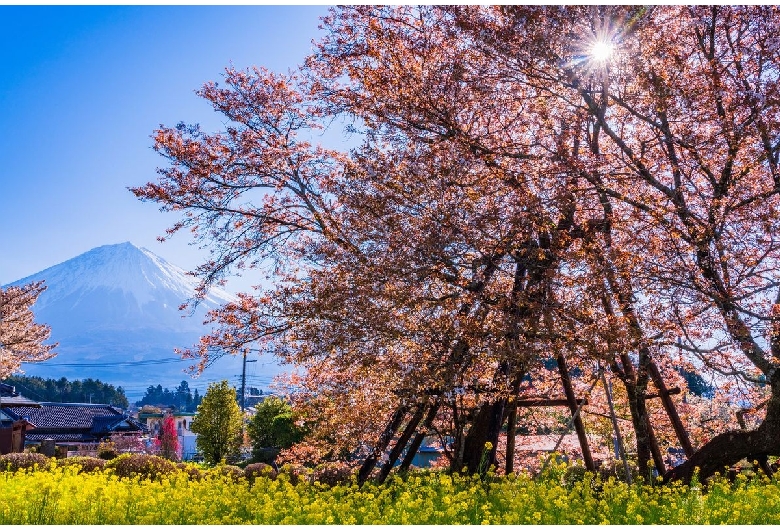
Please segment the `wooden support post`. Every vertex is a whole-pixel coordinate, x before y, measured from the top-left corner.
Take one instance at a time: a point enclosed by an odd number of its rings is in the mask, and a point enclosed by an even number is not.
[[[507,420],[507,433],[505,461],[505,473],[507,476],[514,472],[514,457],[516,441],[517,415],[518,408],[515,404],[510,402],[509,412]]]
[[[388,461],[382,467],[379,474],[378,481],[380,484],[386,479],[403,450],[422,419],[426,407],[424,403],[417,406],[417,409],[409,421],[401,435],[395,444],[389,455]]]
[[[507,476],[513,473],[514,469],[514,456],[516,444],[516,436],[518,408],[517,402],[519,398],[518,395],[525,371],[521,371],[516,375],[512,385],[512,393],[507,405],[506,411],[507,433],[505,455],[505,473]]]
[[[401,406],[395,412],[386,426],[371,454],[366,459],[360,469],[358,475],[358,484],[361,485],[366,481],[374,467],[397,431],[408,411],[408,406]]]
[[[626,453],[625,447],[620,429],[617,420],[612,399],[610,387],[606,379],[604,372],[602,371],[601,376],[602,382],[605,390],[613,428],[615,434],[618,453],[623,463],[626,480],[629,485],[632,483],[632,479]]]
[[[648,364],[648,372],[654,384],[658,389],[664,407],[679,441],[687,457],[690,458],[695,452],[687,432],[677,412],[674,402],[671,398],[664,381],[658,368],[654,361],[651,358]]]
[[[515,400],[516,407],[548,407],[569,406],[569,401],[565,398],[526,397],[523,397]],[[588,400],[586,399],[576,399],[576,405],[588,405]]]
[[[426,435],[425,432],[432,424],[440,407],[440,403],[437,401],[429,407],[428,413],[423,423],[423,427],[422,431],[418,431],[411,443],[403,460],[399,468],[402,471],[408,470]]]
[[[579,408],[574,392],[566,362],[563,354],[559,354],[556,359],[570,410],[573,417],[573,422],[580,444],[586,469],[595,472],[596,468],[590,451],[585,429],[579,412]]]
[[[648,410],[648,414],[646,417],[646,423],[648,435],[648,443],[655,466],[660,476],[664,476],[666,471],[663,457],[659,448]]]

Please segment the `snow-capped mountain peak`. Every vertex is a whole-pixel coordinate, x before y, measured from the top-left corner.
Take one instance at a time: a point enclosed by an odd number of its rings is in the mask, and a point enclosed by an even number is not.
[[[137,247],[129,242],[101,246],[13,283],[22,284],[41,279],[46,280],[47,290],[40,298],[36,306],[36,312],[47,312],[48,308],[65,300],[70,300],[71,309],[80,305],[80,301],[94,291],[104,291],[114,297],[120,296],[125,300],[133,299],[140,311],[150,304],[171,307],[174,311],[185,301],[193,297],[198,281],[182,269],[170,263],[147,249]],[[209,309],[235,299],[232,295],[221,289],[215,288],[210,290],[202,305]]]
[[[203,324],[206,311],[235,300],[234,296],[221,289],[212,289],[192,314],[178,310],[181,305],[194,296],[197,280],[181,269],[148,250],[127,242],[97,247],[64,262],[17,281],[12,286],[45,279],[47,287],[33,307],[37,322],[51,326],[51,342],[59,342],[57,357],[43,363],[23,365],[23,370],[30,375],[75,379],[91,377],[123,386],[130,398],[140,398],[148,384],[164,384],[172,388],[188,376],[183,370],[194,361],[188,360],[177,361],[174,349],[192,347],[201,336],[209,333],[210,329]],[[241,371],[241,357],[228,357],[209,368],[209,380],[215,377],[233,380]],[[263,372],[277,372],[273,362]]]

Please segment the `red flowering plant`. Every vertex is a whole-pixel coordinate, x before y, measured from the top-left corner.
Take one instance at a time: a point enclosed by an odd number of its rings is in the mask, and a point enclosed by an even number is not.
[[[171,416],[166,416],[162,422],[160,430],[154,441],[154,445],[155,449],[160,455],[169,460],[180,460],[180,450],[181,450],[174,418]]]

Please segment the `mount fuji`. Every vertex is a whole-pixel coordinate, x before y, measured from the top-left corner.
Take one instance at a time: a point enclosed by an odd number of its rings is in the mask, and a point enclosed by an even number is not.
[[[225,379],[239,388],[243,360],[239,357],[227,356],[219,360],[194,379],[184,370],[195,361],[179,359],[173,349],[190,347],[210,329],[202,324],[207,311],[236,298],[220,288],[213,288],[192,314],[180,311],[179,306],[193,296],[198,281],[184,271],[148,250],[126,243],[98,247],[64,262],[12,283],[17,285],[45,279],[47,288],[33,307],[37,322],[51,325],[51,341],[59,343],[56,357],[41,363],[25,363],[22,368],[26,375],[48,378],[95,379],[122,387],[131,402],[140,399],[148,386],[160,384],[172,390],[183,380],[187,380],[191,388],[198,388],[202,396],[209,382]],[[256,363],[247,364],[247,386],[266,386],[282,368],[265,358]]]

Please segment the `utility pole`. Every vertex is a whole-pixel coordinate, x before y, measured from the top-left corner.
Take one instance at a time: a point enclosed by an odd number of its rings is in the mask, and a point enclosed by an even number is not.
[[[245,428],[246,419],[244,415],[245,409],[246,385],[246,366],[247,362],[256,362],[257,360],[253,360],[247,361],[247,356],[248,348],[244,348],[243,351],[242,377],[240,406],[241,406],[241,442],[243,445]]]
[[[242,422],[243,420],[243,416],[245,409],[245,394],[246,372],[247,354],[247,350],[248,349],[244,348],[243,353],[242,375],[241,396],[241,404]]]
[[[247,361],[247,356],[248,348],[245,348],[243,351],[242,382],[241,389],[241,398],[240,403],[241,407],[242,417],[245,410],[246,382],[246,366],[247,362],[257,362],[257,360],[251,360]]]

